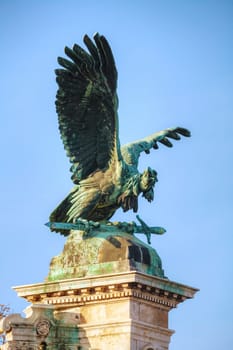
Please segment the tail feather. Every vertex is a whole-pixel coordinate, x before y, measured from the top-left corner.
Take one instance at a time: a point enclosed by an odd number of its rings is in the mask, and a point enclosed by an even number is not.
[[[69,222],[69,217],[67,216],[67,212],[68,212],[72,205],[70,195],[68,195],[58,206],[50,215],[49,220],[50,218],[50,222]]]
[[[94,188],[88,189],[88,190],[79,186],[76,186],[51,214],[49,218],[50,222],[69,223],[74,223],[77,218],[80,218],[90,220],[93,210],[98,202],[100,198],[100,192]],[[69,235],[69,232],[56,229],[52,229],[52,231],[59,232],[65,235]]]
[[[51,213],[49,218],[50,222],[58,222],[60,223],[65,222],[65,223],[69,222],[73,222],[73,218],[68,215],[68,214],[71,209],[73,205],[73,200],[72,202],[73,197],[78,191],[78,187],[75,187],[61,203],[55,209],[52,213]],[[67,235],[69,234],[69,231],[65,230],[51,229],[51,231],[59,232],[66,236]]]

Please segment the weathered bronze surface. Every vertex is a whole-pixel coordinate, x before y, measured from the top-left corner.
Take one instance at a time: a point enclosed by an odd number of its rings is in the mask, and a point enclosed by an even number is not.
[[[141,233],[146,235],[148,244],[151,244],[151,234],[155,234],[162,235],[167,231],[161,227],[149,227],[137,214],[136,216],[141,225],[138,225],[134,222],[128,223],[124,222],[102,223],[80,219],[77,219],[75,223],[66,223],[48,222],[46,225],[52,230],[60,230],[65,236],[69,235],[71,230],[81,230],[85,232],[87,237],[91,237],[94,230],[98,230],[100,232],[110,232],[114,233],[117,228],[120,231],[132,234],[135,233]]]
[[[57,93],[56,104],[59,122],[59,127],[64,146],[71,163],[72,179],[75,185],[71,192],[53,212],[50,216],[50,222],[73,223],[79,218],[99,222],[108,221],[120,206],[125,212],[131,209],[136,213],[138,209],[138,197],[141,193],[150,203],[154,197],[154,187],[157,180],[157,172],[148,167],[142,174],[137,170],[139,157],[141,152],[149,153],[151,148],[158,149],[158,142],[168,147],[173,147],[169,139],[179,140],[181,135],[189,137],[191,133],[186,129],[180,127],[170,128],[153,134],[140,140],[127,144],[121,148],[118,133],[118,100],[116,91],[117,85],[117,72],[112,52],[106,38],[96,33],[93,41],[85,34],[84,41],[89,53],[76,44],[71,49],[66,47],[65,52],[70,60],[59,57],[58,62],[64,68],[56,69],[57,81],[59,88]],[[53,228],[54,231],[65,232],[60,229]]]
[[[155,249],[143,242],[133,235],[123,231],[116,227],[110,231],[102,230],[98,228],[92,230],[91,235],[87,235],[86,231],[76,230],[71,230],[64,246],[63,252],[51,260],[49,272],[47,280],[51,281],[100,275],[107,274],[121,273],[129,271],[136,271],[147,274],[164,278],[164,273],[161,260]]]

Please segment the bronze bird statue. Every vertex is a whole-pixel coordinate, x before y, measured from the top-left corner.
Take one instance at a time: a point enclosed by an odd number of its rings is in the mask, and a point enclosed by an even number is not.
[[[148,167],[142,174],[137,170],[139,157],[141,152],[149,153],[152,148],[157,149],[159,143],[172,148],[170,139],[179,140],[181,135],[188,137],[190,133],[187,129],[179,127],[165,129],[142,139],[125,145],[121,148],[118,133],[118,116],[117,111],[118,107],[117,86],[117,72],[111,48],[105,37],[96,33],[93,41],[85,34],[84,41],[88,52],[75,43],[72,49],[65,47],[65,52],[69,59],[58,57],[58,63],[64,68],[55,70],[57,82],[59,86],[56,97],[56,107],[59,123],[59,127],[64,146],[71,163],[72,179],[75,185],[68,195],[50,215],[50,222],[74,223],[78,219],[105,222],[109,220],[120,206],[124,211],[132,210],[137,213],[138,207],[138,197],[141,193],[150,203],[154,196],[154,186],[157,180],[157,172]]]

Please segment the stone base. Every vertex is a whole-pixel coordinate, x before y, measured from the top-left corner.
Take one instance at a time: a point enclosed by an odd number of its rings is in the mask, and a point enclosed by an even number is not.
[[[111,228],[110,232],[103,232],[93,230],[90,236],[85,231],[72,230],[69,235],[66,242],[62,253],[51,260],[49,274],[46,281],[51,281],[88,276],[94,276],[102,274],[111,274],[121,272],[136,271],[160,277],[165,277],[161,260],[155,249],[140,240],[132,234],[123,232],[116,228]]]
[[[168,327],[168,315],[169,311],[183,301],[194,296],[196,289],[173,282],[166,279],[137,272],[138,271],[93,276],[22,286],[14,288],[20,297],[23,297],[34,304],[27,311],[26,320],[19,315],[11,315],[5,318],[1,325],[2,331],[6,332],[7,343],[1,349],[27,350],[42,349],[53,350],[57,349],[74,350],[166,350],[169,346],[170,338],[173,333]]]

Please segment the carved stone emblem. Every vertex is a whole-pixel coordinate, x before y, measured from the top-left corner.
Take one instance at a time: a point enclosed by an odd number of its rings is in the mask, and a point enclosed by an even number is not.
[[[44,319],[41,320],[37,323],[36,328],[37,334],[45,337],[48,335],[50,328],[50,322],[48,320]]]

